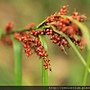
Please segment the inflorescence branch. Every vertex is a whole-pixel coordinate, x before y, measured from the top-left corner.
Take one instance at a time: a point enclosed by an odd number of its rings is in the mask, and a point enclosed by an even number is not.
[[[55,44],[57,44],[60,48],[61,50],[65,52],[66,55],[67,53],[65,49],[65,47],[68,47],[69,49],[70,45],[69,42],[67,40],[64,36],[59,34],[59,33],[67,35],[74,44],[80,47],[81,51],[82,50],[85,43],[83,39],[83,36],[81,31],[79,27],[68,18],[64,18],[64,16],[67,16],[68,9],[68,5],[64,6],[58,11],[60,12],[55,12],[53,15],[49,16],[41,23],[37,26],[36,26],[32,24],[29,25],[28,28],[21,30],[16,30],[18,31],[12,30],[13,28],[13,23],[10,22],[6,25],[5,32],[2,36],[1,41],[10,45],[12,45],[13,44],[11,38],[8,36],[13,35],[14,35],[14,38],[21,42],[24,48],[25,52],[27,56],[31,56],[34,51],[38,56],[44,60],[44,65],[45,69],[49,69],[51,72],[51,67],[50,60],[48,56],[47,52],[43,46],[41,44],[39,37],[39,35],[44,35],[45,37],[45,35],[49,36],[50,40]],[[84,22],[86,20],[86,16],[84,15],[80,15],[80,13],[79,13],[75,10],[70,17],[71,17],[76,20],[80,22]]]

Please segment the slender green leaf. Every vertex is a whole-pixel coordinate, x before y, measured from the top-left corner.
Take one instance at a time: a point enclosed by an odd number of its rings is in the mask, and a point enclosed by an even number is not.
[[[21,85],[22,83],[22,46],[20,42],[15,39],[13,39],[13,43],[14,55],[14,61],[15,75],[15,85]]]
[[[87,65],[85,69],[83,81],[82,85],[86,85],[86,84],[88,77],[88,69],[90,66],[90,35],[89,30],[86,26],[86,25],[81,23],[76,20],[72,19],[74,18],[69,17],[71,21],[78,25],[83,34],[83,36],[86,42],[87,46]]]
[[[44,66],[43,65],[44,65],[44,61],[42,60],[42,78],[43,86],[48,86],[48,70],[45,70]],[[40,35],[39,37],[42,45],[43,45],[46,51],[48,50],[46,39],[45,37]]]
[[[64,33],[57,30],[52,26],[51,26],[54,31],[64,37],[65,37],[65,38],[69,43],[76,53],[85,67],[87,67],[89,73],[90,73],[90,69],[86,62],[78,50],[75,45],[65,33],[64,35]]]
[[[48,50],[46,38],[47,37],[43,36],[40,35],[39,37],[41,42],[44,47],[46,51]]]
[[[44,65],[44,61],[42,60],[42,80],[43,86],[48,86],[48,70],[45,70],[44,66],[43,65]],[[39,35],[39,40],[40,38],[41,43],[47,52],[48,49],[47,44],[46,37],[42,35]],[[42,25],[47,21],[45,20],[43,21],[41,21],[43,22],[39,24],[36,28],[39,29],[37,28],[42,28],[43,26]]]

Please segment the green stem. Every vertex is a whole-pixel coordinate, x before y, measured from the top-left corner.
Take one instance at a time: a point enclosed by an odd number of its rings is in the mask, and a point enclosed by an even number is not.
[[[84,76],[82,85],[85,86],[87,84],[88,74],[88,68],[86,67],[84,72]],[[90,49],[87,49],[88,54],[87,55],[87,66],[90,67]]]
[[[69,18],[70,20],[76,24],[77,24],[81,31],[82,31],[84,39],[86,40],[87,48],[87,61],[86,59],[87,63],[86,62],[87,66],[85,68],[84,76],[82,84],[83,85],[85,86],[87,82],[88,74],[88,69],[90,66],[90,35],[89,30],[85,25],[81,23],[76,20],[75,20],[70,17]]]
[[[14,54],[14,61],[15,75],[15,84],[16,86],[20,86],[22,83],[22,46],[20,42],[14,39],[13,38],[13,42]]]
[[[42,27],[42,26],[46,21],[46,19],[42,21],[37,27],[38,28]]]
[[[45,67],[43,65],[44,65],[44,61],[42,60],[42,80],[43,86],[48,86],[48,70],[45,70]],[[47,45],[46,38],[44,36],[40,35],[39,37],[42,45],[43,45],[46,51],[47,51]]]
[[[43,86],[48,86],[48,70],[45,70],[45,67],[43,65],[44,65],[44,61],[42,60],[42,82]]]
[[[44,61],[42,60],[42,82],[43,86],[48,86],[48,70],[45,70],[45,67],[43,65],[44,65]],[[47,52],[48,49],[47,44],[46,37],[42,35],[39,35],[39,36],[41,43]],[[42,26],[45,22],[47,20],[45,20],[37,26],[37,29],[42,28],[44,27]]]

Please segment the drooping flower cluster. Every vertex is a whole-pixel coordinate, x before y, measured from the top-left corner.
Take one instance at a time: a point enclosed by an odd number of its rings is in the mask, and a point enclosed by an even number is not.
[[[67,54],[64,47],[66,46],[69,47],[69,44],[67,40],[63,37],[57,33],[53,31],[54,30],[51,27],[47,28],[46,28],[42,30],[31,30],[29,34],[29,35],[25,35],[30,37],[28,39],[25,43],[24,40],[25,42],[25,37],[23,42],[23,40],[23,39],[18,38],[19,41],[22,41],[24,44],[25,51],[28,56],[31,55],[31,51],[30,46],[32,42],[36,53],[41,57],[43,57],[44,61],[45,61],[45,65],[44,65],[47,70],[50,64],[49,61],[50,63],[50,61],[47,56],[49,56],[45,53],[47,52],[45,51],[43,46],[41,44],[38,37],[40,35],[48,35],[54,44],[57,44],[61,49],[63,51]],[[82,36],[82,34],[78,26],[72,22],[71,22],[69,18],[63,18],[62,15],[66,15],[68,11],[68,6],[63,6],[58,13],[55,13],[55,14],[48,17],[47,17],[46,21],[43,26],[47,26],[51,25],[55,27],[56,29],[57,30],[62,32],[69,36],[72,41],[82,49],[83,47]],[[75,10],[71,16],[73,18],[79,21],[80,22],[84,22],[86,18],[84,15],[81,15],[77,12]],[[36,37],[31,40],[29,39],[31,38],[30,35]],[[23,38],[23,36],[20,37]],[[47,64],[46,62],[47,60]]]
[[[80,29],[75,23],[71,22],[72,21],[68,18],[64,18],[65,15],[66,17],[68,10],[68,5],[65,6],[64,6],[59,10],[61,11],[57,12],[54,14],[48,17],[47,16],[46,23],[44,23],[48,26],[49,25],[51,25],[55,27],[56,29],[57,30],[64,33],[64,34],[68,35],[73,42],[80,47],[81,50],[83,47],[82,34]],[[86,20],[86,16],[84,15],[80,15],[76,10],[72,13],[71,17],[74,19],[78,20],[80,22],[84,22]],[[54,36],[53,37],[57,36],[61,38],[61,42],[63,42],[66,44],[68,44],[67,40],[64,38],[60,36],[58,36],[58,34]],[[65,46],[61,43],[60,45],[61,46]],[[58,45],[58,41],[57,39],[57,43]],[[55,42],[56,44],[56,41]]]
[[[56,33],[51,29],[48,28],[44,30],[35,31],[37,30],[33,30],[29,33],[32,35],[38,37],[38,35],[47,35],[51,38],[50,39],[53,43],[58,45],[59,47],[60,45],[61,50],[65,52],[66,54],[65,48],[64,50],[64,46],[70,47],[69,46],[69,45],[67,41],[64,37],[62,37],[58,34]]]
[[[46,22],[44,24],[45,26],[49,26],[50,25],[54,26],[56,30],[62,32],[67,35],[68,35],[68,36],[74,43],[80,47],[80,49],[83,49],[84,44],[83,42],[81,30],[79,28],[75,23],[71,22],[72,21],[68,18],[61,17],[67,15],[68,9],[68,5],[65,6],[64,6],[59,10],[61,11],[57,12],[54,14],[46,18]],[[64,48],[65,46],[70,47],[70,46],[67,40],[63,37],[57,33],[53,31],[54,30],[50,27],[51,28],[47,28],[43,30],[35,31],[37,30],[32,30],[31,34],[35,36],[42,35],[46,35],[50,36],[50,40],[52,40],[52,42],[58,45],[59,47],[60,45],[61,50],[65,52],[66,53],[65,49]],[[80,15],[76,10],[72,13],[71,17],[79,21],[80,22],[84,22],[86,18],[86,16],[82,15]]]
[[[66,17],[68,10],[68,5],[66,5],[61,8],[59,12],[57,12],[54,14],[46,18],[45,22],[43,23],[42,24],[39,29],[35,28],[37,29],[32,28],[34,27],[34,23],[29,24],[26,28],[26,31],[22,32],[21,31],[19,32],[13,32],[15,39],[16,39],[22,43],[24,48],[24,50],[27,56],[29,56],[34,52],[32,51],[36,52],[36,53],[41,59],[42,57],[44,61],[44,65],[45,69],[49,69],[51,72],[51,67],[49,57],[48,59],[48,55],[44,47],[43,47],[39,38],[39,35],[46,35],[50,37],[50,39],[53,43],[58,45],[62,51],[63,51],[67,54],[65,50],[65,47],[70,47],[69,43],[68,42],[65,37],[62,36],[56,32],[54,31],[57,30],[58,32],[62,32],[68,36],[72,41],[72,42],[80,47],[80,49],[83,49],[84,43],[82,38],[82,33],[79,27],[74,23],[67,17]],[[10,22],[6,25],[5,31],[6,33],[7,34],[2,36],[2,41],[9,44],[10,46],[12,43],[11,38],[7,36],[12,32],[13,24],[14,23]],[[79,13],[75,10],[70,17],[73,17],[71,18],[75,19],[80,22],[84,22],[86,18],[86,16],[84,15],[80,15],[80,13]],[[55,30],[53,30],[52,26],[53,26]],[[44,28],[41,27],[43,26]]]
[[[49,61],[48,55],[46,51],[43,46],[42,46],[40,41],[38,37],[36,37],[30,36],[32,35],[28,32],[23,32],[25,33],[15,33],[14,36],[15,38],[21,42],[22,42],[23,46],[25,50],[26,55],[29,56],[32,54],[32,49],[36,52],[39,57],[40,55],[40,58],[43,58],[44,62],[45,69],[49,69],[51,72],[50,59]]]

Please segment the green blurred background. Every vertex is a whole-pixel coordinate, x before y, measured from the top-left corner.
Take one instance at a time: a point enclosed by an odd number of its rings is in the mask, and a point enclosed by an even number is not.
[[[14,28],[15,30],[24,28],[28,23],[35,22],[36,24],[36,25],[40,23],[42,21],[48,16],[56,11],[58,11],[61,6],[69,4],[69,14],[75,9],[81,13],[86,15],[88,17],[86,23],[89,29],[90,27],[90,0],[0,0],[0,28],[4,29],[7,22],[12,21],[14,22]],[[52,70],[53,68],[52,72],[49,72],[49,85],[81,85],[83,76],[84,68],[81,62],[74,51],[73,52],[72,48],[66,50],[68,54],[69,55],[66,55],[62,52],[61,51],[59,47],[51,43],[49,39],[47,39],[48,45],[48,50],[50,60],[51,58]],[[13,51],[12,47],[5,45],[0,45],[0,85],[14,85],[14,64]],[[29,58],[24,54],[24,50],[23,52],[23,85],[30,85],[28,86],[37,85],[42,85],[41,70],[41,61],[36,54],[34,54],[30,57]],[[86,57],[86,50],[84,50],[80,52],[82,54],[85,59]],[[90,79],[89,77],[87,85],[90,85]],[[90,75],[88,76],[90,77]]]

